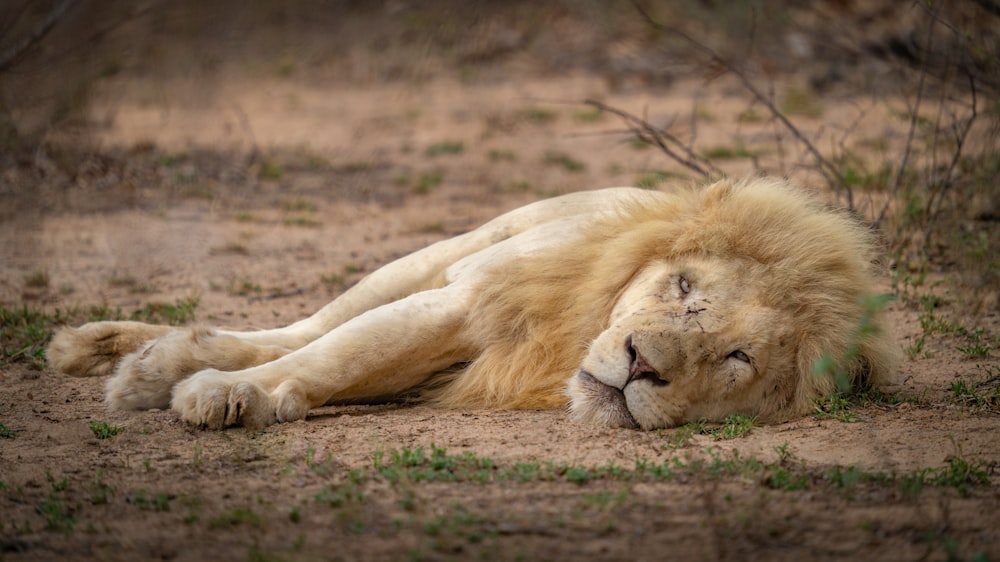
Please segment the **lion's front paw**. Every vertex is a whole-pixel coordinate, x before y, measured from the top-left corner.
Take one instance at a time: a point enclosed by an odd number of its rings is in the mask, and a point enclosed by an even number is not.
[[[255,383],[240,379],[245,375],[208,370],[200,372],[175,386],[171,406],[188,423],[213,429],[239,425],[250,428],[263,428],[278,421],[285,422],[304,418],[309,409],[304,392],[292,381],[285,382],[269,393]]]

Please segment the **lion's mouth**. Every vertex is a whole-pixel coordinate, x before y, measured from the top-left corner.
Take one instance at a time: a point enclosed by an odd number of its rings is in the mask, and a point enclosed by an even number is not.
[[[640,427],[629,410],[623,392],[618,388],[604,384],[588,372],[580,369],[576,375],[580,390],[584,392],[595,407],[605,418],[610,426],[636,429]]]

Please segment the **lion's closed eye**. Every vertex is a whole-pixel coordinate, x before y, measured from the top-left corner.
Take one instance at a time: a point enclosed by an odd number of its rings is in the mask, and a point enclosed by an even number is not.
[[[732,352],[726,357],[750,364],[751,360],[749,356],[744,351],[740,350],[736,350]]]

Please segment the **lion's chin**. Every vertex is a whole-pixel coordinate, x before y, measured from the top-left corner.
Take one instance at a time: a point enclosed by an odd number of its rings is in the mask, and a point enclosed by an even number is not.
[[[621,390],[601,382],[588,372],[581,369],[568,383],[568,391],[570,398],[570,411],[572,416],[579,420],[604,426],[636,429],[640,427],[627,407],[626,399]]]

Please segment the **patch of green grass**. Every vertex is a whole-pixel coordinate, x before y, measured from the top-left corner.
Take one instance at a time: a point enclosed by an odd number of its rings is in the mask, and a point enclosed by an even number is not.
[[[848,489],[861,484],[869,484],[883,486],[895,486],[905,497],[916,497],[927,486],[947,487],[954,488],[963,497],[968,495],[970,486],[989,486],[992,465],[981,460],[970,460],[959,453],[948,458],[945,465],[937,468],[930,467],[920,468],[901,473],[881,471],[868,472],[855,466],[836,466],[829,470],[823,478],[837,488]]]
[[[969,331],[961,327],[956,331],[966,338],[967,342],[963,345],[956,346],[956,349],[965,355],[971,358],[983,358],[988,357],[993,348],[992,344],[983,336],[984,330],[979,330]]]
[[[50,285],[50,278],[48,272],[44,271],[37,271],[32,273],[31,273],[24,276],[23,280],[25,287],[36,289],[47,289]]]
[[[247,507],[238,506],[229,508],[209,520],[208,523],[209,528],[215,529],[245,525],[249,525],[255,527],[260,526],[261,522],[260,516],[256,514],[253,510]]]
[[[607,491],[603,491],[592,494],[583,494],[580,498],[581,503],[586,506],[594,506],[603,509],[626,504],[629,498],[629,494],[628,490],[621,490],[616,493]]]
[[[509,190],[517,192],[527,192],[533,190],[533,186],[530,181],[522,180],[511,180],[509,184],[508,183]]]
[[[171,303],[160,302],[147,304],[130,316],[131,320],[160,324],[179,325],[185,324],[195,319],[195,311],[199,303],[198,297],[191,296],[178,299]]]
[[[322,461],[316,459],[316,450],[311,447],[307,447],[305,455],[305,463],[311,472],[324,476],[332,474],[335,464],[332,458],[332,453],[328,451]]]
[[[429,233],[440,234],[446,232],[446,227],[444,221],[437,221],[428,223],[419,227],[417,231],[421,233]]]
[[[851,411],[854,405],[848,395],[836,393],[824,401],[817,401],[814,405],[816,416],[821,419],[834,419],[844,423],[850,423],[858,421],[854,413]]]
[[[286,217],[281,223],[286,226],[299,227],[313,228],[321,226],[321,222],[305,216],[295,216],[291,217]]]
[[[195,199],[203,199],[210,200],[215,197],[214,189],[209,185],[202,183],[188,183],[187,185],[183,185],[179,190],[179,195],[184,198]],[[194,182],[194,177],[182,176],[184,181]]]
[[[258,173],[258,177],[263,180],[270,180],[275,181],[281,179],[284,173],[284,168],[281,163],[271,159],[267,159],[262,162]]]
[[[763,484],[770,488],[785,491],[792,491],[808,489],[810,482],[808,474],[803,470],[798,471],[778,465],[771,465],[767,467],[763,480]]]
[[[90,488],[90,503],[93,505],[104,505],[110,503],[110,498],[115,494],[115,489],[104,481],[104,476],[103,471],[98,470],[93,483]]]
[[[338,274],[322,274],[320,277],[320,282],[325,286],[329,288],[340,289],[344,289],[346,282],[344,275]]]
[[[108,279],[108,283],[111,287],[122,288],[126,289],[129,293],[136,294],[146,294],[156,292],[156,287],[149,284],[140,282],[138,279],[131,275],[125,274],[119,274],[115,273]]]
[[[15,432],[11,430],[6,426],[0,422],[0,438],[8,439],[12,439],[16,437]]]
[[[464,143],[460,141],[443,141],[429,145],[425,151],[425,155],[428,157],[435,157],[443,155],[456,155],[464,153]]]
[[[359,504],[364,502],[366,498],[358,483],[349,480],[338,486],[324,486],[314,497],[315,502],[327,505],[333,508],[340,508],[350,504]]]
[[[741,415],[731,415],[725,419],[722,426],[718,428],[710,430],[709,433],[715,440],[728,440],[746,436],[751,433],[755,424],[755,418]]]
[[[885,165],[880,167],[874,171],[867,170],[860,166],[850,165],[842,165],[841,168],[844,183],[851,187],[856,187],[871,191],[884,191],[888,186],[892,176],[893,170],[891,165]]]
[[[430,453],[426,453],[422,447],[397,449],[392,449],[387,453],[378,450],[373,458],[373,464],[377,473],[391,482],[397,482],[403,479],[414,482],[427,481],[488,481],[493,477],[494,465],[493,461],[487,458],[481,458],[469,453],[457,456],[447,454],[447,450],[432,445]]]
[[[585,164],[574,159],[566,153],[553,151],[548,151],[544,157],[544,163],[550,165],[559,166],[566,170],[566,171],[576,173],[584,171],[586,167]]]
[[[46,499],[39,503],[36,509],[46,519],[46,529],[56,531],[67,533],[73,532],[77,519],[73,509],[67,505],[66,500],[53,492]]]
[[[532,481],[539,480],[542,469],[541,465],[538,463],[515,463],[509,471],[510,479],[524,481]]]
[[[792,86],[786,91],[781,101],[780,106],[782,112],[787,115],[796,115],[817,118],[823,115],[823,107],[817,95],[812,91],[806,88]]]
[[[763,473],[762,483],[771,488],[787,491],[803,490],[809,487],[810,480],[805,463],[796,457],[790,450],[787,443],[772,448],[778,455],[778,462],[760,466]]]
[[[666,443],[663,449],[677,449],[684,448],[690,445],[694,436],[706,433],[707,423],[703,421],[694,421],[678,427],[672,430],[663,430],[666,437]]]
[[[589,108],[577,111],[573,116],[575,120],[584,123],[595,123],[604,119],[605,113],[601,108]]]
[[[713,160],[740,159],[753,158],[759,155],[743,145],[739,144],[735,146],[719,146],[710,148],[703,151],[703,155],[706,159]]]
[[[489,150],[488,156],[491,161],[497,162],[501,161],[512,162],[516,161],[516,157],[513,151],[510,150],[500,149]]]
[[[228,291],[230,295],[239,296],[247,296],[258,295],[263,293],[262,285],[247,279],[235,283],[230,287]]]
[[[981,460],[969,460],[959,453],[948,458],[944,467],[928,470],[929,481],[938,486],[953,487],[963,496],[968,496],[968,486],[990,486],[990,474],[992,470],[992,466]]]
[[[295,197],[297,198],[292,198],[285,201],[282,206],[285,211],[292,212],[307,212],[314,213],[318,211],[318,207],[313,203],[301,197]]]
[[[36,369],[43,369],[45,364],[44,346],[52,335],[54,320],[51,316],[39,309],[30,309],[26,306],[19,309],[8,309],[0,306],[0,366],[23,360]]]
[[[635,150],[644,150],[648,149],[652,147],[651,143],[645,139],[638,137],[633,137],[628,143],[631,148]]]
[[[154,495],[149,495],[144,489],[130,491],[126,495],[126,502],[135,505],[140,509],[146,511],[165,512],[170,510],[170,502],[175,498],[170,494],[161,492]]]
[[[741,112],[737,117],[737,121],[741,123],[754,124],[764,122],[766,118],[765,114],[753,108],[749,108]]]
[[[517,116],[521,119],[531,123],[540,125],[549,124],[557,120],[558,114],[551,110],[538,107],[529,107],[518,111]]]
[[[356,174],[371,171],[375,166],[371,161],[354,161],[352,162],[348,162],[338,165],[333,168],[335,172],[350,174]]]
[[[427,536],[435,538],[433,548],[441,553],[460,552],[464,548],[460,543],[479,544],[488,538],[496,536],[496,531],[488,526],[488,521],[482,517],[473,513],[457,502],[453,502],[446,513],[432,517],[423,524],[423,531]],[[457,540],[460,544],[455,544]]]
[[[23,361],[32,369],[42,370],[45,366],[45,347],[56,326],[68,324],[76,324],[92,321],[125,319],[120,310],[104,306],[76,307],[64,309],[57,309],[49,313],[43,309],[24,306],[20,308],[7,308],[0,305],[0,367]]]
[[[596,473],[582,466],[570,466],[565,469],[564,476],[566,481],[577,484],[585,484],[596,478]]]
[[[245,244],[238,242],[229,242],[219,248],[211,250],[213,254],[223,254],[248,255],[250,253],[249,249]]]
[[[939,309],[949,303],[939,296],[923,294],[916,297],[920,304],[920,311],[918,318],[922,331],[921,335],[907,350],[908,354],[913,357],[923,352],[927,338],[933,335],[943,335],[956,337],[962,340],[962,344],[955,347],[958,351],[971,358],[980,358],[987,357],[993,349],[993,345],[983,329],[970,329],[947,319],[938,313]]]
[[[430,192],[434,188],[443,183],[444,177],[444,173],[441,171],[431,171],[420,175],[414,187],[414,192],[420,194],[425,194]]]
[[[966,405],[981,408],[996,408],[1000,407],[1000,384],[997,383],[997,377],[990,377],[983,381],[978,383],[960,379],[952,382],[950,388],[956,399]]]
[[[89,427],[96,437],[101,440],[108,439],[121,433],[123,433],[126,429],[122,426],[110,425],[106,422],[91,422]]]
[[[853,466],[844,467],[837,465],[832,468],[825,477],[831,484],[837,488],[850,488],[861,481],[864,476],[864,472],[860,468]]]
[[[661,171],[656,171],[644,174],[637,177],[634,184],[637,187],[645,189],[652,189],[674,177],[674,175],[669,172]]]

